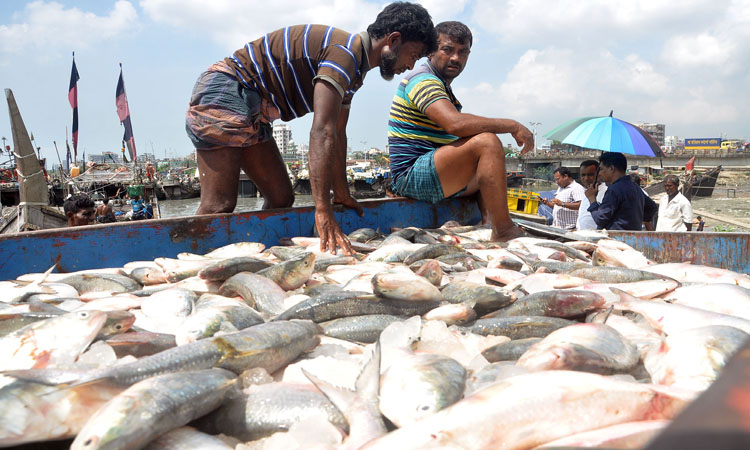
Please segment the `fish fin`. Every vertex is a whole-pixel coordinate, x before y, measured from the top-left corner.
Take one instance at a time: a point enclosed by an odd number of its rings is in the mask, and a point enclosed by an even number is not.
[[[336,386],[313,375],[303,368],[302,372],[329,400],[337,408],[345,415],[347,410],[349,410],[351,405],[355,403],[357,395],[356,392],[343,387]]]
[[[611,291],[619,296],[619,300],[612,306],[619,306],[622,310],[622,307],[627,307],[629,303],[634,300],[639,301],[644,301],[638,298],[627,292],[618,288],[610,287]]]
[[[380,384],[379,386],[380,373],[381,351],[381,345],[379,339],[375,345],[373,353],[370,360],[365,365],[358,377],[355,383],[357,393],[368,401],[377,401],[379,394]]]
[[[27,381],[50,386],[63,387],[82,379],[86,372],[70,370],[52,369],[22,369],[20,370],[9,370],[0,372],[0,374],[12,377],[23,381]]]
[[[379,394],[380,372],[381,348],[379,340],[376,345],[372,356],[362,369],[355,383],[355,391],[341,387],[335,386],[315,376],[302,368],[304,374],[345,416],[354,404],[363,400],[368,403],[377,404]]]
[[[60,263],[61,256],[59,253],[54,264],[50,268],[46,270],[40,279],[36,282],[34,283],[37,285],[41,285],[52,272],[57,266],[58,268],[59,261]],[[46,292],[49,293],[51,292]]]

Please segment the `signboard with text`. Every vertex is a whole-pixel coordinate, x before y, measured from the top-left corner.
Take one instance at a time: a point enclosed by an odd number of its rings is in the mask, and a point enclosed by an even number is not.
[[[699,138],[695,139],[685,139],[684,144],[684,150],[699,150],[703,149],[710,150],[717,150],[721,148],[721,138]]]

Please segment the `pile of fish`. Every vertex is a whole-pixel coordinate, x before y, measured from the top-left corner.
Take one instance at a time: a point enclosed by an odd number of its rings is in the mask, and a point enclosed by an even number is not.
[[[173,449],[418,448],[525,449],[550,446],[641,448],[717,378],[727,361],[750,336],[750,275],[691,264],[657,264],[624,243],[593,233],[569,242],[526,236],[504,243],[489,242],[490,229],[449,224],[437,229],[400,228],[387,235],[368,228],[350,233],[355,256],[321,254],[318,238],[290,238],[271,248],[252,242],[235,243],[211,252],[127,263],[124,267],[65,273],[28,274],[0,284],[0,447],[32,442],[72,439],[71,449]]]

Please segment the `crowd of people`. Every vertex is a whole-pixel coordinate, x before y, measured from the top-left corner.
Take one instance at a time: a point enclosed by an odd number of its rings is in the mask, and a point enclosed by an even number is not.
[[[627,174],[627,158],[619,153],[610,152],[601,154],[599,160],[585,160],[580,165],[580,184],[572,178],[568,169],[563,167],[556,169],[554,173],[555,182],[559,186],[552,199],[540,199],[540,203],[552,208],[552,226],[568,230],[592,230],[596,229],[646,231],[691,231],[695,222],[697,231],[703,231],[705,223],[700,215],[694,219],[690,201],[679,192],[680,181],[676,175],[667,175],[664,180],[665,194],[657,205],[641,187],[639,173]]]

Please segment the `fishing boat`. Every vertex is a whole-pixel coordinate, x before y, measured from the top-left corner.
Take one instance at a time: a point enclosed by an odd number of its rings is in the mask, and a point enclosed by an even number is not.
[[[36,155],[11,89],[5,89],[6,98],[8,103],[14,146],[15,158],[17,162],[16,172],[18,177],[17,185],[19,202],[16,206],[5,207],[0,218],[0,234],[13,233],[59,227],[68,224],[65,215],[49,205],[49,192],[43,169]]]
[[[11,279],[25,273],[42,272],[59,260],[58,271],[65,272],[110,267],[121,267],[132,260],[146,260],[158,257],[175,257],[180,252],[203,253],[230,243],[242,241],[257,241],[269,246],[278,245],[281,238],[314,235],[314,207],[303,207],[236,213],[160,219],[135,222],[93,225],[81,227],[34,231],[0,236],[0,253],[12,256],[0,259],[0,279]],[[690,262],[724,268],[745,273],[750,272],[750,233],[680,233],[611,231],[609,235],[631,245],[653,260],[663,262]],[[433,229],[452,219],[462,224],[476,224],[482,218],[474,200],[464,198],[450,199],[434,205],[401,197],[361,201],[365,215],[361,218],[352,210],[337,210],[335,215],[343,231],[347,233],[363,227],[384,230],[412,226]],[[534,233],[565,239],[558,229],[516,219]]]

